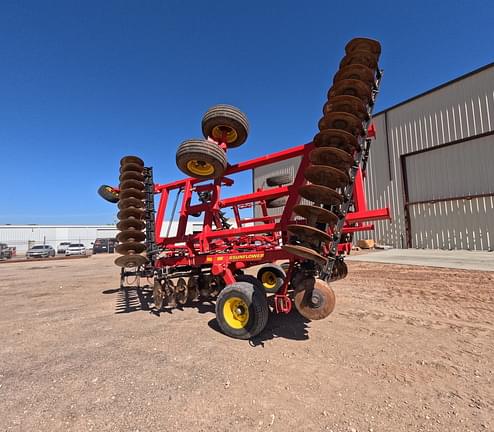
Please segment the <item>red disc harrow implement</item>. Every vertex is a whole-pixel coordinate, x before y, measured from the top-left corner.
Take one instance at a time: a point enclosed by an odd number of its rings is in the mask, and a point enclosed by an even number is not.
[[[122,281],[129,274],[154,278],[153,293],[154,306],[158,309],[202,301],[215,300],[217,321],[222,331],[231,337],[246,339],[258,335],[267,324],[269,312],[268,296],[273,296],[272,306],[276,313],[290,313],[293,304],[301,315],[310,320],[326,318],[335,308],[335,295],[329,283],[345,277],[348,271],[343,257],[350,252],[353,232],[373,230],[372,220],[389,219],[389,208],[367,210],[363,184],[371,142],[375,135],[371,115],[383,73],[378,67],[380,44],[374,40],[358,38],[349,42],[325,104],[318,132],[310,143],[233,165],[227,164],[227,153],[247,140],[249,128],[246,116],[236,108],[228,105],[218,105],[208,110],[201,121],[204,138],[184,141],[179,147],[176,156],[177,166],[190,177],[167,184],[154,184],[152,171],[139,157],[127,156],[121,160],[119,188],[101,187],[100,195],[118,204],[118,253],[122,255],[114,261],[122,270]],[[297,157],[302,159],[294,177],[279,175],[267,179],[266,186],[248,194],[222,199],[223,189],[234,186],[232,175]],[[172,213],[178,208],[178,225],[172,237],[165,221],[171,195],[175,191]],[[201,229],[187,234],[189,217],[202,217]],[[261,216],[241,218],[241,209],[257,207]],[[260,265],[257,277],[243,274],[247,268]],[[283,207],[282,214],[271,215],[268,208]],[[234,225],[226,216],[227,211],[234,216]],[[155,197],[159,198],[156,212],[154,205]]]

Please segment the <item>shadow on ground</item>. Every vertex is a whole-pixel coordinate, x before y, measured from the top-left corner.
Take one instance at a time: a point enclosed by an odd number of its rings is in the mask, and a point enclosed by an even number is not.
[[[173,308],[166,307],[161,310],[154,309],[153,298],[153,293],[151,288],[133,287],[127,287],[123,289],[118,288],[114,289],[108,289],[101,292],[104,294],[117,294],[116,309],[115,313],[118,314],[145,311],[154,315],[159,316],[162,314],[170,314],[174,311],[183,311],[186,309],[195,308],[200,314],[209,313],[215,313],[215,304],[209,301],[201,302],[196,302]],[[265,341],[277,338],[282,338],[294,340],[306,340],[309,338],[308,333],[308,326],[309,320],[301,316],[296,310],[292,310],[289,314],[279,313],[281,314],[271,313],[266,328],[258,335],[249,340],[249,344],[254,347],[259,346],[263,346]],[[208,322],[209,327],[215,331],[222,333],[215,317]]]
[[[102,291],[102,294],[117,294],[116,307],[115,314],[128,313],[142,311],[147,311],[159,317],[162,313],[172,313],[172,311],[182,311],[186,309],[194,308],[200,313],[215,313],[215,308],[214,303],[208,301],[202,302],[195,302],[184,305],[177,305],[177,307],[171,308],[165,307],[161,310],[157,310],[154,306],[153,299],[153,290],[149,287],[126,287],[122,289],[121,288],[109,289]]]
[[[308,333],[308,324],[310,321],[303,317],[297,312],[297,311],[293,311],[288,314],[281,314],[271,313],[266,328],[258,335],[250,339],[249,343],[252,347],[263,346],[265,341],[277,338],[281,338],[295,340],[306,340],[309,338]],[[214,318],[208,322],[209,327],[218,332],[222,333],[216,319]]]

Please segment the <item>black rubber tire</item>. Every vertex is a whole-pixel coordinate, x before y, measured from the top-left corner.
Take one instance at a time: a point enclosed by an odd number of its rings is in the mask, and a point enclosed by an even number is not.
[[[253,276],[253,282],[239,281],[225,287],[219,294],[216,301],[216,319],[221,330],[228,336],[238,339],[249,339],[259,334],[265,327],[267,323],[269,314],[269,310],[265,295],[260,290],[256,280]],[[229,325],[224,315],[225,302],[233,297],[240,298],[248,306],[249,315],[247,323],[242,328],[235,328]]]
[[[211,179],[220,178],[226,169],[227,165],[227,160],[225,151],[217,144],[210,141],[199,139],[190,140],[184,141],[179,147],[176,154],[176,163],[179,169],[187,175],[194,178],[201,179]],[[198,162],[211,165],[214,170],[210,173],[202,175],[191,171],[188,167],[188,163],[192,161],[198,161]]]
[[[266,264],[260,268],[257,273],[257,278],[261,283],[265,292],[270,293],[276,293],[282,286],[285,280],[286,274],[282,267],[275,264]],[[272,273],[272,281],[274,286],[269,285],[263,281],[263,277],[267,272]]]
[[[212,107],[204,114],[202,121],[202,131],[205,138],[210,137],[216,141],[220,138],[215,133],[215,128],[224,126],[235,131],[236,137],[226,143],[229,148],[238,147],[246,141],[249,131],[249,125],[246,115],[237,108],[230,105],[221,104]]]
[[[292,175],[288,174],[280,174],[266,179],[266,184],[271,187],[278,186],[280,186],[292,183],[293,179]]]
[[[97,193],[98,193],[102,198],[111,203],[118,203],[119,199],[119,194],[116,192],[111,192],[106,188],[109,188],[114,189],[110,186],[106,185],[101,185],[98,189]]]
[[[287,201],[287,197],[286,197],[275,198],[277,199],[267,200],[266,202],[267,208],[277,208],[285,206]]]

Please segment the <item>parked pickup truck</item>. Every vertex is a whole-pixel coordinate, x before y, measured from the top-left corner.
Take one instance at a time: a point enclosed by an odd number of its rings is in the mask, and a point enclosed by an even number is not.
[[[4,243],[0,243],[0,259],[9,259],[16,255],[16,247],[9,247],[8,245]]]

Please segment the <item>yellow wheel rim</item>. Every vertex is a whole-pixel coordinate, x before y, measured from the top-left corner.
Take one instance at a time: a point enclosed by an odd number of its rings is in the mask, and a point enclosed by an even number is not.
[[[215,141],[219,141],[223,139],[224,134],[226,134],[226,143],[231,143],[237,140],[238,136],[237,132],[229,126],[223,125],[217,125],[219,126],[215,126],[212,130],[212,137]]]
[[[231,297],[226,300],[223,307],[223,315],[226,322],[231,328],[236,329],[240,329],[244,328],[249,320],[249,309],[247,303],[242,299],[238,297]]]
[[[186,166],[187,166],[188,171],[196,175],[202,175],[200,176],[210,175],[214,173],[214,166],[211,164],[207,162],[196,160],[192,160],[188,161]]]
[[[117,194],[115,190],[111,187],[107,187],[109,186],[105,187],[105,190],[115,195]]]
[[[277,278],[275,274],[271,271],[267,271],[262,274],[261,280],[265,289],[274,289],[276,286],[277,282]]]

